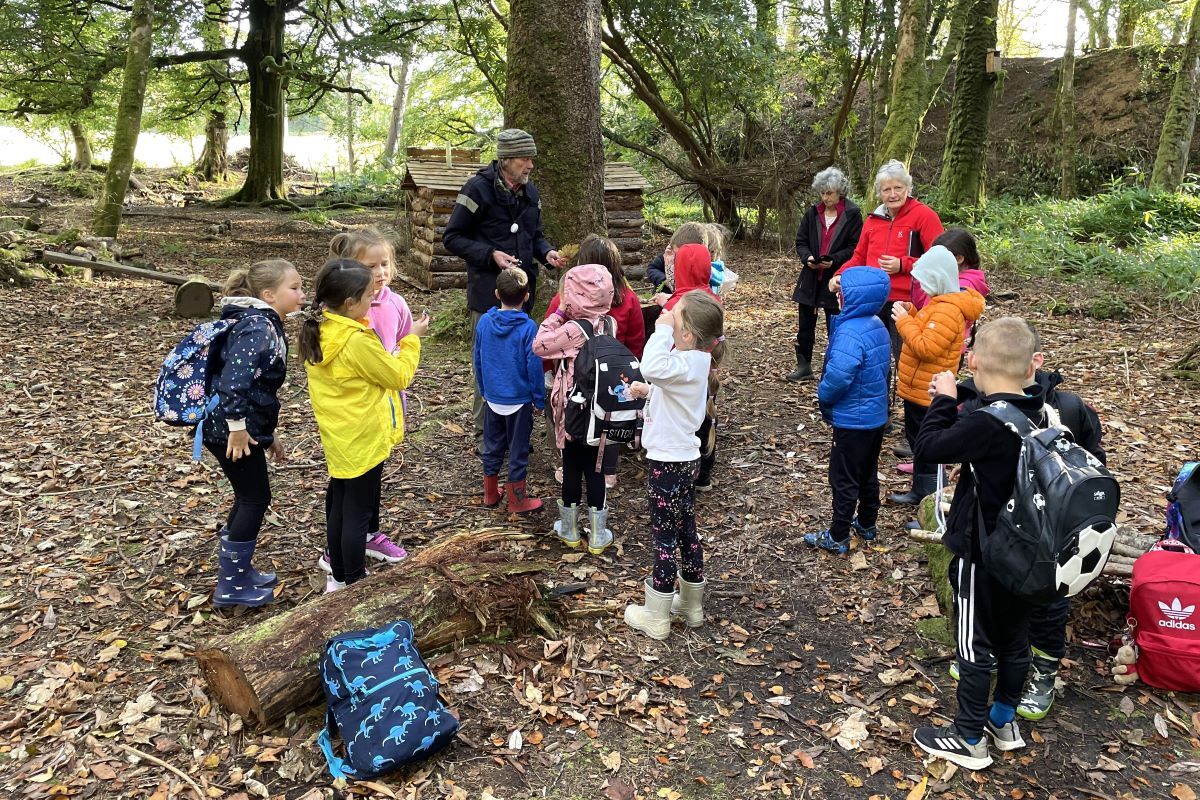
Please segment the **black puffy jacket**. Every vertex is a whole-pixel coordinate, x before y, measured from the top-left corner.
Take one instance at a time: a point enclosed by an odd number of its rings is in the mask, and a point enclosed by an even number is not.
[[[228,330],[218,353],[210,355],[209,373],[212,377],[210,391],[216,391],[219,397],[219,405],[204,422],[203,437],[205,442],[223,447],[228,437],[227,419],[245,419],[247,433],[263,447],[268,447],[273,441],[280,408],[277,393],[286,379],[287,359],[287,344],[282,321],[273,309],[230,303],[222,307],[221,319],[237,318],[237,322]]]

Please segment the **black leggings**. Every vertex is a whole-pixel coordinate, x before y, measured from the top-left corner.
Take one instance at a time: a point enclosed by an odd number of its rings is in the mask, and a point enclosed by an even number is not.
[[[367,536],[373,517],[378,511],[381,489],[382,463],[362,475],[347,479],[330,478],[326,495],[327,541],[331,571],[335,580],[349,584],[353,583],[365,576],[365,553]]]
[[[676,548],[679,552],[680,564],[678,571],[686,582],[697,583],[703,581],[703,548],[696,531],[694,482],[700,467],[698,460],[683,462],[663,462],[647,458],[647,480],[649,513],[655,549],[655,560],[652,577],[652,585],[655,591],[665,593],[673,591],[677,573]]]
[[[205,446],[217,460],[234,491],[234,502],[227,517],[225,533],[231,541],[243,542],[256,540],[262,525],[262,521],[271,501],[271,494],[265,452],[261,446],[251,445],[249,454],[234,461],[226,456],[226,443],[214,443],[204,442]]]
[[[573,440],[567,440],[562,451],[563,476],[561,497],[564,506],[576,505],[581,502],[586,482],[587,505],[600,510],[605,507],[606,493],[603,470],[597,472],[596,465],[599,447]]]

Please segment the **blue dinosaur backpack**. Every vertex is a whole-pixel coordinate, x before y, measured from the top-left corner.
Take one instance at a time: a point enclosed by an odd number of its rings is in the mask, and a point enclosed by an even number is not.
[[[211,353],[218,351],[230,329],[238,322],[241,318],[218,320],[200,324],[179,342],[164,361],[155,384],[154,409],[156,419],[177,426],[195,426],[193,449],[193,461],[199,461],[202,441],[203,420],[216,408],[218,401],[217,393],[209,394],[209,361]]]
[[[333,778],[369,779],[430,756],[450,744],[460,724],[438,697],[439,685],[415,647],[412,623],[402,620],[387,626],[345,633],[329,639],[319,665],[327,702],[326,728],[317,737]],[[339,758],[333,753],[332,738],[340,734],[345,746],[346,759]]]
[[[1170,492],[1167,496],[1168,504],[1166,515],[1167,529],[1167,538],[1180,540],[1195,552],[1200,552],[1200,469],[1196,469],[1200,462],[1186,462],[1177,477]]]

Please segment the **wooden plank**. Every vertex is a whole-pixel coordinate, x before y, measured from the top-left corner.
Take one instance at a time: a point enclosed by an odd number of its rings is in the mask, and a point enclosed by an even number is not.
[[[467,273],[465,272],[454,272],[432,273],[431,289],[465,288],[467,284]]]
[[[178,286],[193,281],[191,277],[155,271],[102,260],[93,260],[69,254],[46,250],[43,254],[42,259],[44,263],[69,265],[102,272],[109,272],[134,277],[140,277]],[[209,282],[206,284],[214,291],[221,291],[222,287],[218,284]]]

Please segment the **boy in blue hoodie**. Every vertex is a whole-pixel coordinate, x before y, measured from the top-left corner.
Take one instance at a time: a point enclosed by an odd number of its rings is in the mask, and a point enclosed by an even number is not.
[[[508,513],[527,513],[541,510],[542,500],[526,496],[526,479],[534,410],[543,409],[545,389],[541,359],[533,354],[532,343],[538,326],[521,308],[529,297],[528,278],[521,269],[504,269],[497,278],[495,294],[502,307],[489,309],[479,320],[474,341],[474,372],[480,394],[484,400],[484,442],[481,455],[484,471],[484,506],[497,507],[501,499],[497,477],[506,453],[508,457],[507,506]]]
[[[842,274],[840,290],[841,311],[834,319],[823,375],[817,391],[823,417],[834,426],[829,466],[829,481],[832,493],[832,521],[829,529],[803,536],[809,546],[840,554],[848,553],[851,529],[868,542],[876,537],[876,518],[881,504],[877,465],[888,416],[888,375],[890,367],[890,335],[878,315],[891,291],[888,275],[875,267],[853,267]]]

